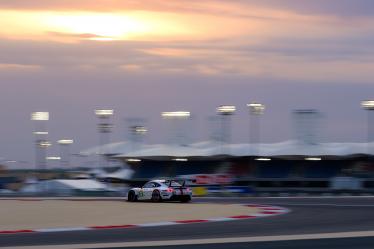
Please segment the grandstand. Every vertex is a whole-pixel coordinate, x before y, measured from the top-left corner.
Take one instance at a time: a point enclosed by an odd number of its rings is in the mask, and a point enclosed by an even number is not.
[[[374,190],[374,172],[373,155],[368,155],[366,151],[373,151],[374,143],[329,143],[313,145],[301,143],[297,141],[288,141],[280,143],[251,145],[247,144],[233,144],[229,145],[206,141],[185,146],[160,144],[156,145],[145,145],[137,150],[125,151],[130,146],[126,143],[106,146],[103,150],[107,156],[118,159],[127,164],[136,172],[129,183],[136,183],[143,182],[149,179],[163,177],[175,177],[180,175],[211,174],[226,174],[232,176],[234,185],[250,186],[262,191],[282,191],[286,189],[292,191],[324,191],[330,187],[332,179],[340,177],[353,177],[363,179],[363,189],[370,192]],[[254,154],[253,147],[260,148],[261,156]],[[230,155],[221,155],[221,151],[230,151]],[[229,146],[229,150],[221,148]],[[121,151],[121,146],[126,149]]]
[[[246,144],[225,144],[212,141],[204,141],[186,146],[165,144],[142,145],[134,149],[130,142],[119,142],[89,149],[80,153],[87,156],[96,156],[100,151],[111,160],[119,161],[123,165],[110,168],[101,169],[85,168],[36,170],[7,170],[0,172],[0,188],[18,191],[31,175],[39,179],[67,179],[76,178],[85,175],[116,184],[138,185],[150,179],[156,178],[195,175],[220,175],[229,176],[231,181],[226,184],[249,187],[255,192],[325,192],[330,191],[334,179],[360,179],[361,192],[368,193],[374,193],[374,153],[368,154],[367,151],[374,151],[374,143],[342,143],[304,144],[297,141],[287,141],[279,143],[250,145]],[[230,151],[230,154],[222,154],[222,151]],[[207,185],[215,185],[222,183],[213,183]],[[126,177],[118,177],[118,175],[126,175]],[[256,154],[259,150],[261,155]]]

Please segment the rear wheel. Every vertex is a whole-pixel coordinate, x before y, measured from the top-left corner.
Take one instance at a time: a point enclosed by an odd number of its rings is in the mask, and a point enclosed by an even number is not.
[[[161,202],[162,200],[160,193],[158,190],[154,190],[152,193],[152,199],[151,197],[152,202]]]
[[[136,196],[134,191],[130,191],[128,194],[128,200],[129,202],[133,202],[137,201],[137,196]]]
[[[182,203],[186,203],[191,201],[191,197],[189,196],[185,197],[182,197],[181,200]]]

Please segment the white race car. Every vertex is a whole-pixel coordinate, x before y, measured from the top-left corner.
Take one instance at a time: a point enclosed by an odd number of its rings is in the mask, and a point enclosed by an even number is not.
[[[154,202],[160,202],[164,200],[173,201],[189,202],[192,198],[192,193],[191,189],[185,186],[185,182],[181,183],[175,180],[153,180],[146,183],[143,187],[139,188],[133,188],[129,190],[128,195],[128,201],[133,202],[140,200],[150,200]]]

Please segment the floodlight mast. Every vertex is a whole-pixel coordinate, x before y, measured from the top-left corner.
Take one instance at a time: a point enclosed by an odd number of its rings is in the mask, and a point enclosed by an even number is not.
[[[361,102],[361,107],[366,110],[374,110],[374,100],[366,100]]]
[[[137,149],[140,149],[140,147],[143,143],[145,137],[148,132],[148,128],[145,125],[146,120],[144,118],[138,117],[129,117],[125,119],[127,139],[130,141],[131,145],[131,151],[133,151]]]
[[[48,132],[46,128],[46,122],[49,121],[49,112],[45,112],[39,111],[36,112],[32,112],[30,116],[30,119],[33,123],[34,121],[35,129],[33,132],[33,134],[35,138],[34,147],[35,145],[35,169],[37,170],[42,169],[47,169],[46,152],[47,148],[51,146],[51,144],[47,139]]]
[[[60,145],[60,166],[65,168],[70,167],[70,147],[74,142],[74,140],[72,139],[61,139],[56,142]]]
[[[161,117],[164,119],[169,120],[169,121],[171,125],[171,137],[170,139],[172,143],[182,144],[181,145],[186,143],[185,139],[186,137],[183,124],[185,124],[186,120],[189,120],[192,114],[188,111],[167,111],[165,112],[161,112]],[[176,141],[173,141],[175,137]]]
[[[219,115],[233,115],[235,112],[236,111],[236,107],[233,105],[222,105],[218,107],[217,108],[216,110]]]
[[[148,130],[145,126],[141,125],[133,125],[129,127],[130,133],[130,140],[133,142],[140,142],[140,137],[144,136],[148,131]]]
[[[99,148],[98,155],[99,153],[98,167],[100,168],[104,168],[106,163],[106,159],[104,154],[103,149],[104,144],[108,144],[110,139],[110,134],[114,125],[111,123],[111,119],[114,114],[114,110],[112,109],[95,109],[95,114],[99,120],[98,126],[99,138]]]
[[[175,111],[173,112],[162,112],[161,115],[163,118],[169,118],[173,119],[180,118],[186,118],[186,119],[190,118],[190,114],[191,115],[189,111]]]
[[[260,147],[259,149],[260,143],[260,136],[261,132],[260,119],[261,117],[264,113],[265,109],[265,105],[261,103],[256,102],[252,102],[246,105],[249,109],[249,144],[253,149],[253,153],[259,157],[260,157]],[[255,144],[259,145],[257,146],[259,147],[255,148]]]
[[[34,121],[48,121],[49,119],[49,112],[32,112],[31,115],[31,120]]]
[[[366,111],[367,111],[367,151],[369,158],[371,154],[374,154],[374,152],[372,151],[370,151],[370,143],[373,142],[374,139],[373,134],[374,133],[372,129],[374,128],[374,100],[365,100],[361,102],[361,108]]]
[[[233,105],[221,105],[216,108],[217,115],[218,114],[221,118],[221,138],[220,138],[222,145],[222,154],[230,154],[229,148],[225,153],[224,149],[225,145],[228,147],[231,141],[231,116],[235,114],[237,108]]]
[[[248,104],[247,103],[247,107],[249,107],[250,113],[252,115],[262,115],[264,113],[265,109],[265,105],[260,103],[254,102],[252,102]]]
[[[131,128],[134,133],[136,134],[140,134],[142,135],[148,132],[147,128],[143,126],[132,126]]]
[[[95,113],[98,118],[106,119],[104,118],[111,118],[109,117],[113,116],[114,112],[114,110],[110,109],[97,109],[96,108]]]

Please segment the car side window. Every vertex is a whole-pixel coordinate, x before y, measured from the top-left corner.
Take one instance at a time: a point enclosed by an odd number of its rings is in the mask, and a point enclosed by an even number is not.
[[[157,183],[154,183],[154,187],[161,187],[161,184]]]
[[[153,182],[149,182],[147,183],[142,187],[145,188],[151,188],[155,187],[155,184]]]
[[[147,183],[142,187],[145,188],[149,188],[150,187],[150,183],[149,182]]]

